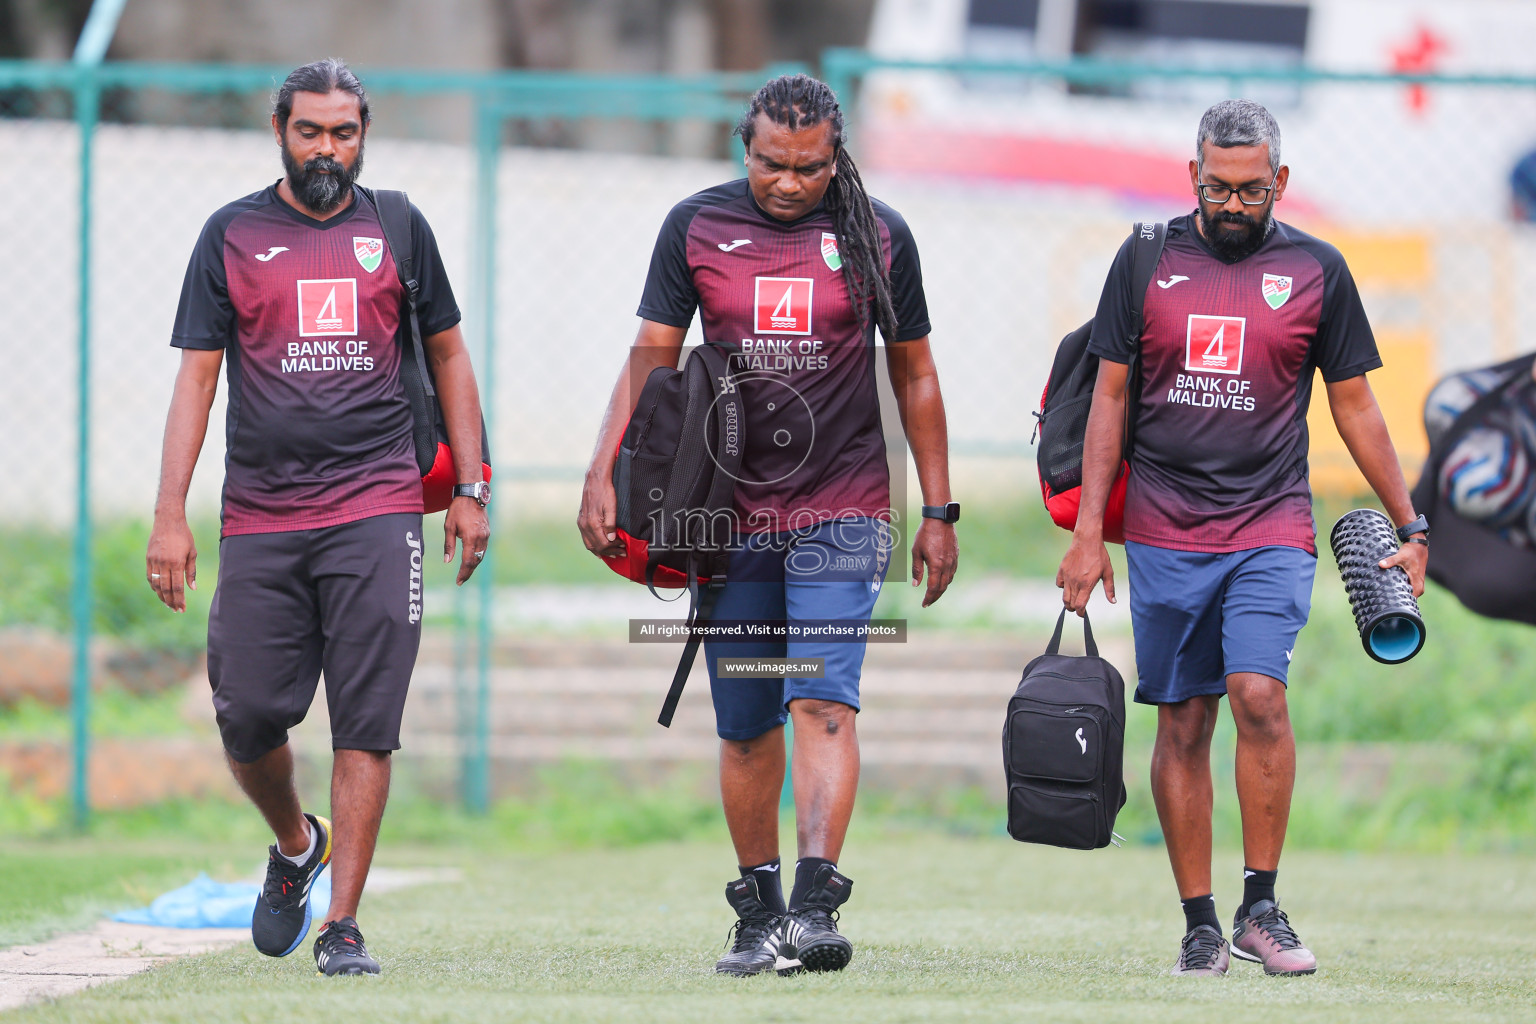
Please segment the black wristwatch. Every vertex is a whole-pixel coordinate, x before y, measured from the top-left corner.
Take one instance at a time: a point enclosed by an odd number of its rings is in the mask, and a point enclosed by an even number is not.
[[[1423,533],[1427,536],[1430,531],[1429,523],[1425,515],[1419,514],[1416,518],[1404,525],[1396,528],[1396,534],[1401,543],[1408,543],[1412,535],[1416,533]]]
[[[921,506],[921,513],[923,518],[935,519],[952,524],[958,522],[960,515],[960,506],[958,502],[951,501],[943,505],[933,506],[925,505]]]
[[[469,497],[474,499],[482,508],[486,507],[490,499],[490,484],[485,481],[476,481],[478,482],[456,484],[452,491],[452,498]]]

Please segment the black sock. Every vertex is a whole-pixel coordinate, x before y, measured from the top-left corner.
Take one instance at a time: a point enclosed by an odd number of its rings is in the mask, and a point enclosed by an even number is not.
[[[1203,924],[1214,928],[1218,933],[1222,932],[1220,921],[1217,915],[1213,895],[1208,894],[1180,900],[1186,920],[1186,933]]]
[[[813,884],[816,872],[824,865],[831,865],[835,871],[836,866],[834,862],[821,858],[807,857],[799,860],[796,867],[796,877],[789,904],[789,909],[793,910],[803,906]]]
[[[1274,901],[1277,870],[1259,871],[1244,866],[1244,893],[1243,902],[1237,914],[1239,919],[1247,916],[1252,905],[1263,900]]]
[[[753,867],[738,866],[742,877],[752,876],[756,881],[760,898],[765,906],[776,914],[783,915],[786,911],[783,894],[780,871],[780,858],[777,857],[767,863]]]

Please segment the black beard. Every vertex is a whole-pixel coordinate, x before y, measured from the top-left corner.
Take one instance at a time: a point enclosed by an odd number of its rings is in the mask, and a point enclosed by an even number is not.
[[[285,144],[281,147],[283,164],[293,193],[306,208],[318,213],[326,213],[335,209],[347,200],[363,165],[363,147],[359,146],[357,157],[349,168],[332,158],[323,156],[312,158],[301,166]]]
[[[1229,262],[1235,262],[1247,257],[1257,250],[1267,238],[1273,226],[1273,206],[1268,207],[1260,220],[1245,214],[1219,210],[1214,215],[1208,214],[1203,205],[1198,209],[1203,235],[1208,245],[1220,257]],[[1243,225],[1241,231],[1232,231],[1218,226],[1224,223]]]

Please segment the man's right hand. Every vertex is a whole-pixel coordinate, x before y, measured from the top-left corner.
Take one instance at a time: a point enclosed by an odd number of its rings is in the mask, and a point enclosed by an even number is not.
[[[1095,585],[1102,580],[1106,599],[1115,604],[1114,569],[1102,539],[1086,539],[1074,533],[1072,542],[1060,566],[1055,584],[1063,590],[1064,605],[1080,617],[1084,615]]]
[[[185,588],[196,589],[196,564],[197,554],[192,533],[184,517],[156,517],[148,545],[146,560],[147,581],[158,597],[175,612],[186,612]]]
[[[578,526],[584,543],[588,550],[600,557],[624,556],[626,551],[623,541],[618,538],[616,524],[616,494],[610,472],[605,472],[594,466],[586,476],[578,518]]]

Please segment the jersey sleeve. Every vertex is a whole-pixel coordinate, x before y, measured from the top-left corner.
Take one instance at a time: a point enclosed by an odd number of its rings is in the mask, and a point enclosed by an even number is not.
[[[409,209],[412,220],[412,257],[418,283],[417,313],[423,337],[446,331],[460,322],[461,315],[432,230],[422,212],[413,203]]]
[[[897,321],[896,338],[886,338],[887,343],[909,341],[924,337],[932,332],[922,279],[922,273],[917,246],[907,223],[901,215],[884,204],[878,204],[877,210],[889,233],[891,258],[890,267],[891,294]]]
[[[219,350],[227,347],[235,322],[235,313],[229,295],[224,256],[224,240],[228,219],[220,211],[206,222],[195,246],[187,267],[173,328],[171,346],[185,349]]]
[[[1332,383],[1360,375],[1383,365],[1358,289],[1343,257],[1331,247],[1316,254],[1323,268],[1324,293],[1315,342],[1314,359],[1326,383]]]
[[[683,201],[671,210],[658,233],[637,315],[645,319],[675,327],[688,328],[700,300],[687,261],[687,234],[694,217],[700,207],[694,201]]]
[[[1133,338],[1132,262],[1135,237],[1131,236],[1123,243],[1111,264],[1098,304],[1089,340],[1088,351],[1099,358],[1122,364],[1129,364],[1139,339]]]

